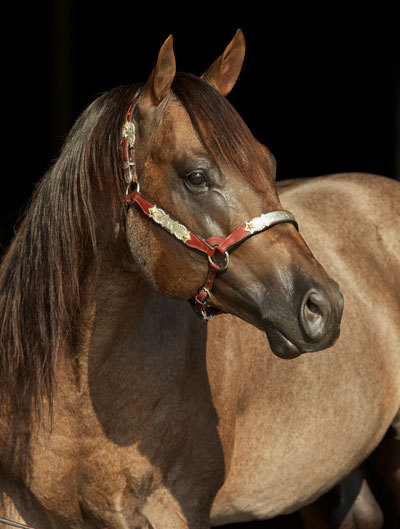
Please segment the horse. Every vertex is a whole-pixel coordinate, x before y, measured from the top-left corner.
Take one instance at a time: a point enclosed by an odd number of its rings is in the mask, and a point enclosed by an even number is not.
[[[244,35],[239,29],[225,50],[201,77],[177,72],[171,35],[162,45],[155,65],[146,83],[119,87],[99,96],[76,121],[57,160],[38,185],[28,209],[5,256],[0,269],[0,378],[1,382],[0,447],[1,518],[43,529],[197,528],[272,517],[300,510],[305,528],[329,523],[339,513],[336,505],[319,499],[335,489],[346,514],[334,526],[355,527],[365,518],[376,528],[381,522],[381,510],[360,470],[373,451],[393,432],[384,449],[385,474],[396,501],[396,418],[400,403],[400,285],[399,184],[383,177],[354,173],[275,183],[276,160],[268,148],[257,141],[226,97],[239,77],[245,51]]]

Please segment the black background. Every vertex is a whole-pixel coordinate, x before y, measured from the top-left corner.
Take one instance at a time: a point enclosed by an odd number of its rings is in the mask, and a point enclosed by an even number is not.
[[[400,67],[400,42],[396,13],[381,3],[333,2],[242,2],[232,6],[230,2],[168,4],[121,2],[96,3],[91,1],[55,0],[51,2],[20,2],[14,4],[3,18],[3,86],[7,90],[3,102],[5,136],[0,193],[2,202],[0,242],[5,245],[11,235],[12,228],[30,196],[34,186],[57,155],[66,133],[77,116],[96,95],[117,85],[146,79],[154,65],[159,48],[169,33],[173,34],[178,70],[201,74],[223,51],[239,27],[243,29],[247,45],[247,54],[241,76],[229,98],[248,124],[256,137],[271,149],[278,161],[278,178],[310,176],[340,171],[367,171],[399,178],[400,169],[396,153]]]
[[[169,34],[173,33],[178,70],[201,74],[223,51],[238,27],[243,29],[247,44],[247,54],[241,76],[229,98],[257,137],[271,149],[278,161],[278,178],[312,176],[333,172],[352,171],[374,172],[394,178],[400,178],[400,160],[395,151],[399,144],[400,42],[396,13],[382,2],[371,4],[364,2],[239,2],[233,7],[230,2],[165,4],[110,1],[105,3],[73,0],[54,0],[50,2],[15,2],[2,14],[3,40],[2,82],[5,93],[2,100],[3,147],[1,185],[0,244],[5,247],[36,183],[56,157],[66,133],[80,112],[96,95],[117,85],[145,80],[153,67],[161,44]]]

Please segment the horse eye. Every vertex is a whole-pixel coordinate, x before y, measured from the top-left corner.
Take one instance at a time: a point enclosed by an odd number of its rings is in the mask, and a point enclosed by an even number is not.
[[[200,171],[192,171],[194,172],[188,174],[186,178],[186,179],[191,185],[199,187],[200,186],[206,186],[207,184],[207,180],[205,175]]]

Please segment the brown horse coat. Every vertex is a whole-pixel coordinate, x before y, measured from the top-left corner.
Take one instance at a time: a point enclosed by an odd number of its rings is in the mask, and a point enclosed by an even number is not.
[[[182,104],[186,87],[200,87],[208,97],[206,83],[176,76],[171,40],[166,41],[139,103],[137,163],[142,185],[151,196],[200,233],[229,233],[241,222],[281,206],[293,211],[300,225],[301,235],[291,225],[276,226],[249,240],[232,253],[231,267],[217,278],[212,297],[215,306],[243,318],[223,314],[204,324],[182,300],[192,297],[204,279],[204,258],[187,250],[131,208],[126,218],[126,240],[114,226],[112,213],[121,209],[123,181],[108,183],[121,161],[112,149],[133,90],[119,91],[95,104],[74,128],[64,156],[44,181],[2,266],[2,349],[3,404],[0,419],[0,467],[1,515],[43,528],[203,527],[213,524],[270,517],[308,505],[364,461],[381,440],[399,408],[400,347],[399,183],[379,177],[355,173],[279,184],[280,198],[273,187],[274,165],[272,154],[248,135],[238,120],[232,141],[241,134],[248,147],[221,145],[222,135],[200,137],[207,124],[200,122],[197,131]],[[203,78],[225,96],[236,81],[245,49],[240,32]],[[330,275],[338,281],[346,299],[340,339],[335,345],[341,314],[341,298],[336,285],[313,256],[301,236]],[[193,156],[209,180],[200,190],[186,181],[195,169]],[[273,355],[265,331],[275,352],[290,357],[328,347],[325,352],[305,354],[289,360]],[[242,156],[233,166],[222,154],[232,149]],[[320,308],[310,301],[310,291],[322,300]],[[93,117],[98,105],[107,104],[107,111]],[[103,127],[109,119],[115,128],[113,135]],[[243,168],[251,169],[253,179],[245,179]],[[114,118],[122,97],[125,105]],[[85,161],[74,173],[76,160]],[[304,326],[304,317],[316,325]]]
[[[249,519],[251,515],[261,518],[296,509],[329,489],[369,455],[390,425],[399,408],[399,376],[400,330],[396,322],[400,322],[400,251],[400,239],[397,220],[400,213],[400,187],[397,182],[368,174],[343,174],[278,183],[282,204],[295,213],[300,222],[301,231],[314,254],[332,277],[338,280],[345,298],[345,308],[341,328],[341,335],[336,345],[323,353],[302,356],[289,362],[280,360],[269,353],[265,356],[263,336],[252,331],[251,349],[245,325],[225,317],[241,346],[232,346],[247,353],[239,354],[238,377],[242,373],[237,403],[234,452],[227,481],[218,494],[212,512],[215,523]]]

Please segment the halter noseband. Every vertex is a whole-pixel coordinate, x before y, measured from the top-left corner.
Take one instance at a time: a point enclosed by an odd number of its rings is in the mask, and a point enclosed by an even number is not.
[[[141,193],[136,169],[135,152],[135,126],[133,120],[133,113],[139,98],[139,92],[137,92],[133,101],[129,107],[121,133],[121,148],[123,160],[123,169],[127,188],[124,196],[127,209],[132,205],[138,206],[141,211],[156,224],[168,232],[179,241],[189,248],[201,252],[207,256],[209,264],[207,279],[194,298],[190,300],[196,314],[203,320],[209,320],[212,316],[220,311],[210,305],[211,291],[218,272],[228,269],[230,252],[245,240],[277,224],[286,223],[291,223],[298,229],[297,223],[293,214],[285,210],[281,210],[264,213],[240,226],[225,238],[216,236],[205,239],[188,228],[178,220],[161,208],[154,202]]]

